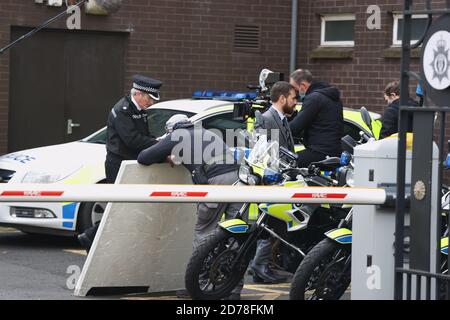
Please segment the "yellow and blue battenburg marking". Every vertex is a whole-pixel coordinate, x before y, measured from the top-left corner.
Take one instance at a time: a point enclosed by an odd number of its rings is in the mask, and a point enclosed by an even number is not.
[[[259,205],[260,209],[265,212],[269,215],[274,217],[287,223],[289,229],[297,226],[299,223],[293,219],[291,215],[289,215],[288,211],[293,210],[294,206],[291,204],[276,204],[264,203]]]
[[[64,203],[62,209],[62,220],[63,218],[62,226],[63,228],[72,229],[73,229],[74,225],[75,215],[77,208],[78,203]]]
[[[331,230],[325,233],[326,237],[327,237],[341,244],[351,244],[352,242],[352,231],[348,229],[344,228],[339,228],[341,229],[337,229]]]
[[[244,221],[240,219],[233,219],[220,223],[219,222],[219,226],[228,231],[232,233],[246,233],[249,228],[249,225]]]
[[[441,252],[446,255],[448,255],[448,245],[449,239],[447,236],[446,238],[442,238],[441,241]]]

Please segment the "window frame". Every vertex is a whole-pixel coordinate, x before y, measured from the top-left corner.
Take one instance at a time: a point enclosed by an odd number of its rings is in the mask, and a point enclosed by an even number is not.
[[[321,34],[320,45],[326,47],[334,47],[338,46],[345,47],[354,47],[355,45],[355,41],[325,41],[325,30],[326,22],[331,21],[356,21],[356,18],[355,14],[348,13],[346,14],[325,14],[321,15]]]
[[[399,20],[403,18],[403,14],[399,13],[393,13],[393,25],[392,42],[392,46],[397,47],[403,46],[402,45],[402,41],[397,40],[398,29],[399,25]],[[412,15],[412,19],[419,19],[428,18],[428,15],[424,14],[414,14],[416,15]],[[411,45],[413,45],[420,39],[412,39],[410,42]]]

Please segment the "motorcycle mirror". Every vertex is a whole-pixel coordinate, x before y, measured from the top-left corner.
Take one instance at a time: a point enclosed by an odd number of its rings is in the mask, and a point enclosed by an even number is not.
[[[363,106],[362,108],[361,106],[360,113],[362,118],[364,122],[370,130],[372,134],[373,137],[372,123],[372,119],[370,115],[370,114],[367,109]]]
[[[353,154],[354,148],[357,144],[357,142],[349,135],[347,135],[342,138],[341,139],[341,144],[343,151],[347,151],[348,153]]]

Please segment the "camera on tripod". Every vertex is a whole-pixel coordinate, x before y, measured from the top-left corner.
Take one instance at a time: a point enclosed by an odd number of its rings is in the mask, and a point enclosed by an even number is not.
[[[248,99],[234,103],[233,119],[237,121],[245,121],[250,118],[254,118],[257,110],[262,113],[268,109],[271,105],[270,100],[270,91],[272,87],[276,82],[284,80],[284,74],[277,72],[273,72],[267,69],[263,69],[260,74],[259,79],[259,86],[249,85],[246,87],[251,90],[255,90],[257,93],[257,97],[254,99]]]

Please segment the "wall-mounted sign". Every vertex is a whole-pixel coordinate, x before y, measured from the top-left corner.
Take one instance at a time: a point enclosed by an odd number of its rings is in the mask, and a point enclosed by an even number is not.
[[[450,15],[447,14],[440,17],[431,25],[423,44],[421,65],[422,77],[426,85],[427,93],[429,97],[436,106],[450,106]]]
[[[448,88],[450,85],[450,32],[446,31],[438,31],[431,36],[425,47],[423,59],[423,66],[426,79],[434,89],[441,90]]]

